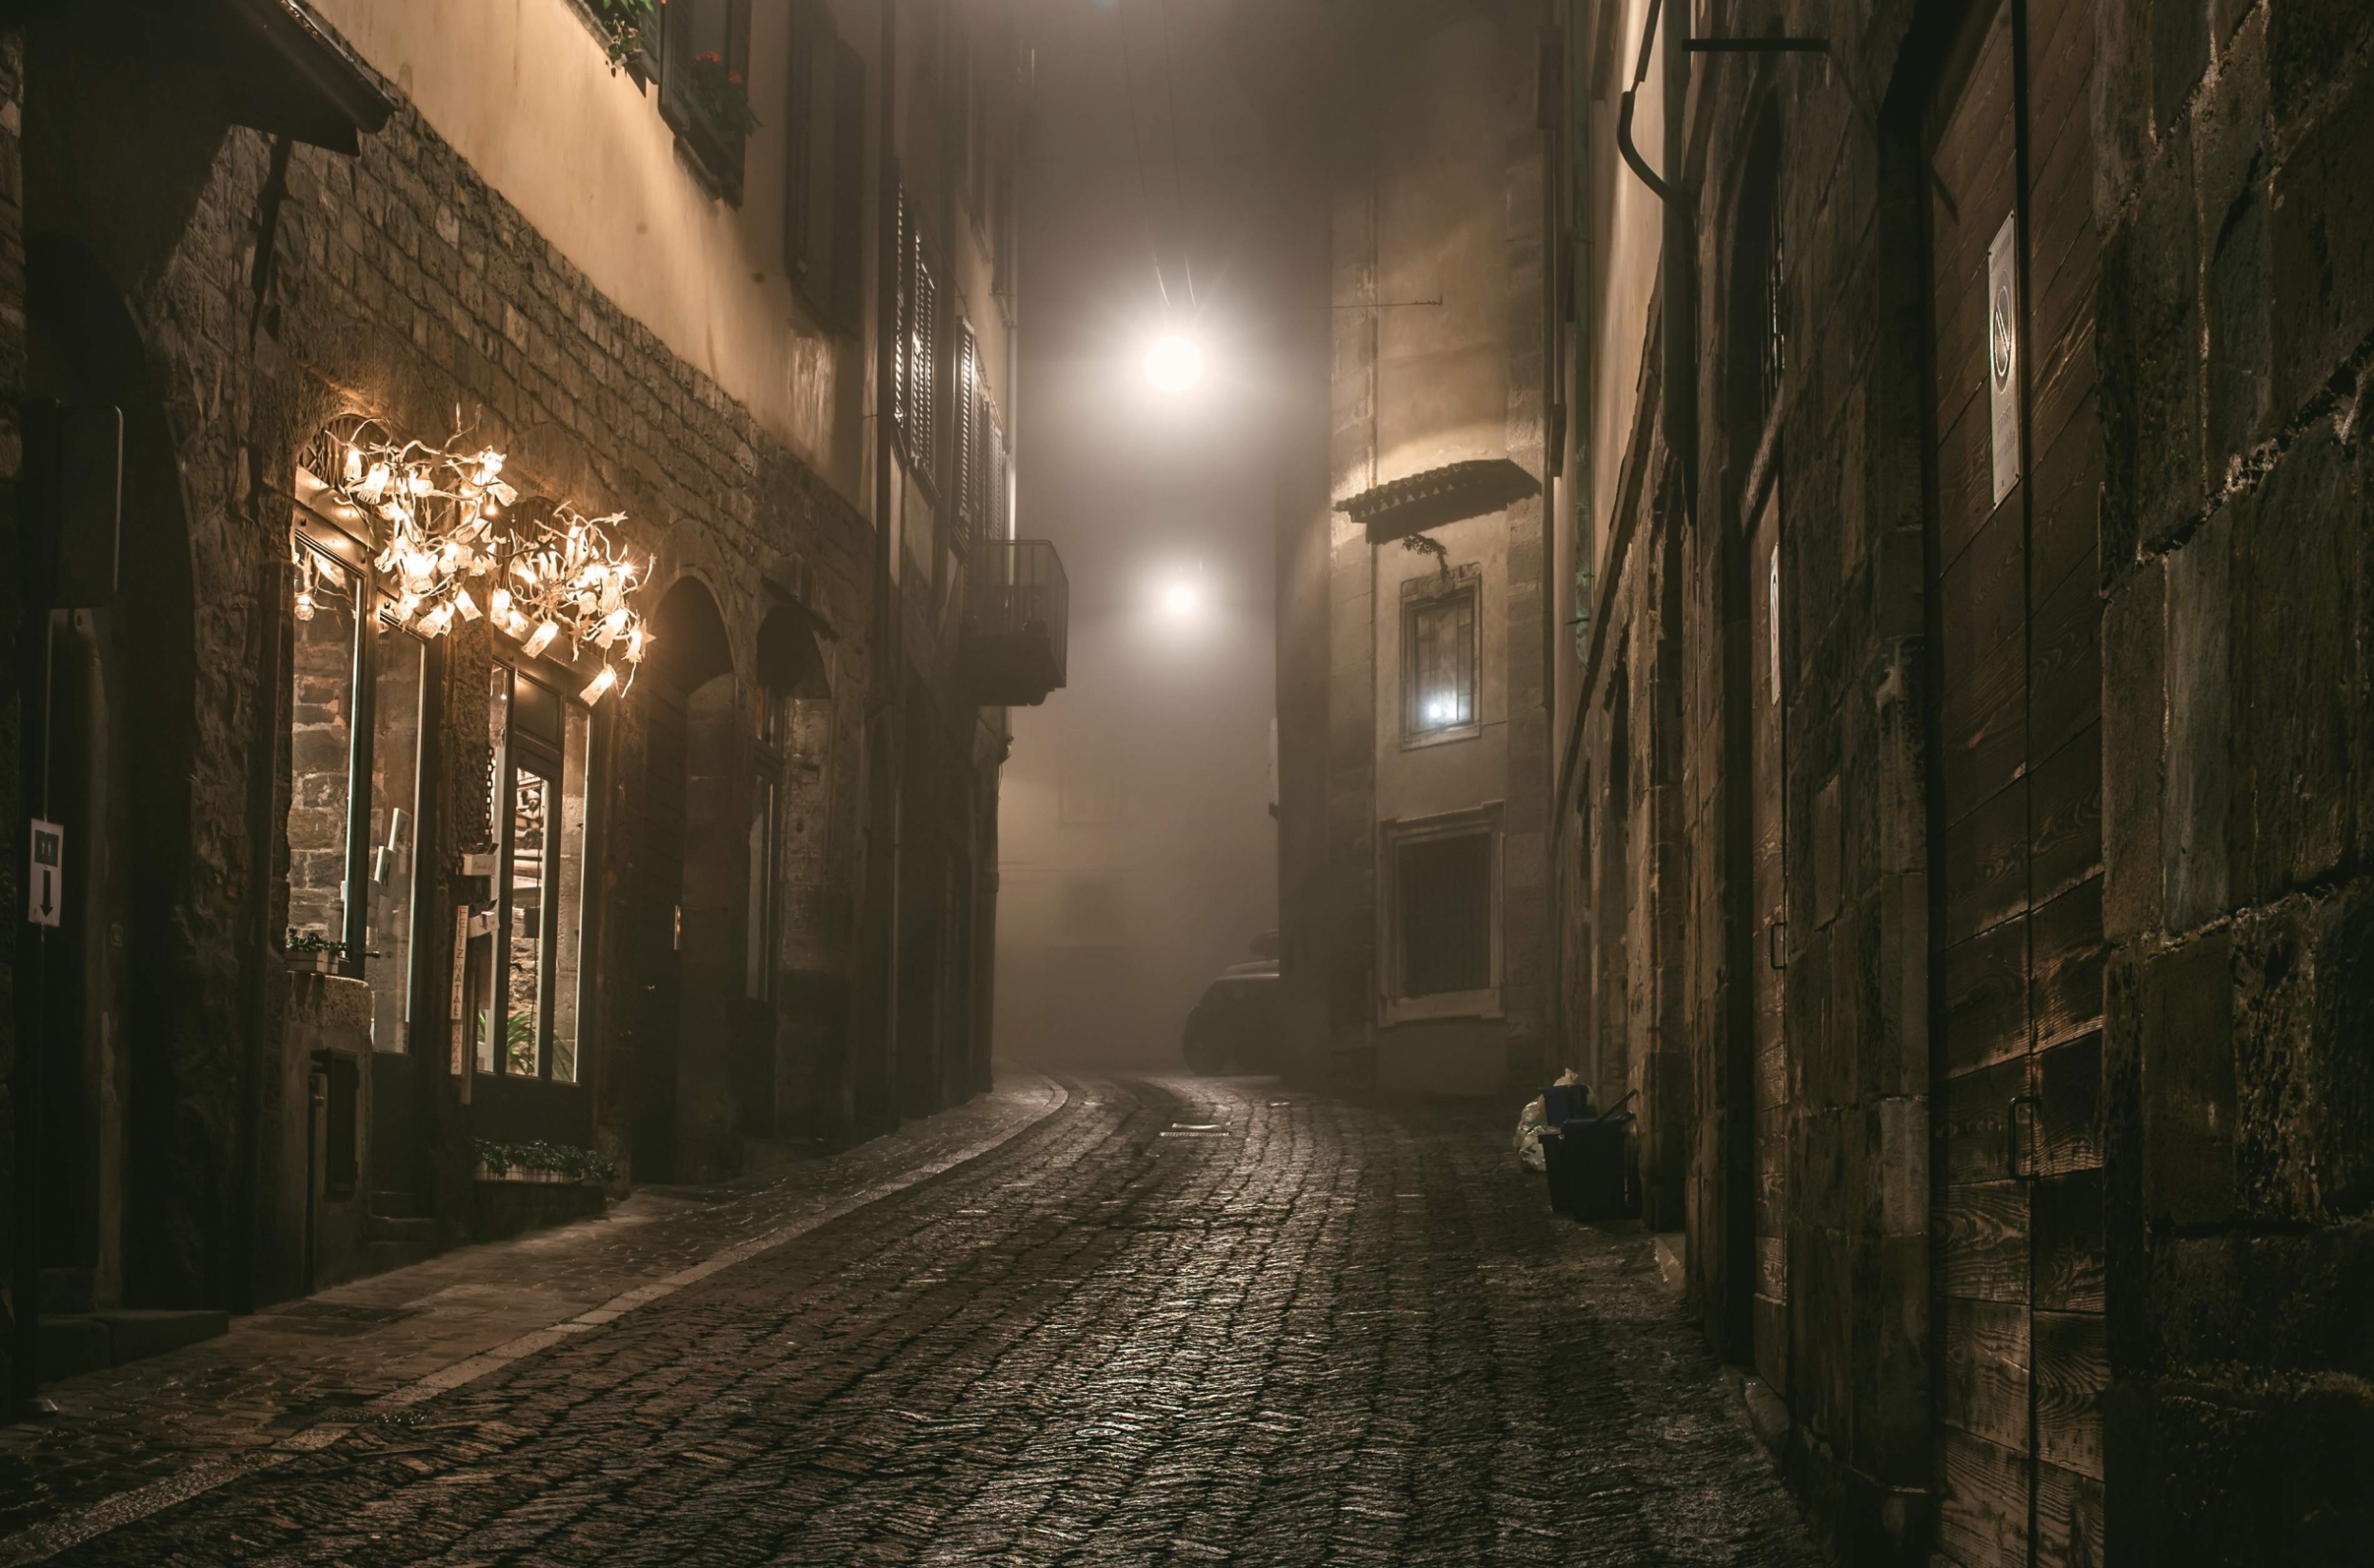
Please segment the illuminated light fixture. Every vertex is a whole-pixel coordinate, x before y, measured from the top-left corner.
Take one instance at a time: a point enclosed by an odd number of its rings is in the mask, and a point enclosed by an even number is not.
[[[1178,394],[1190,389],[1200,381],[1204,368],[1202,352],[1194,343],[1182,336],[1171,334],[1159,339],[1148,350],[1145,362],[1145,372],[1150,384],[1166,393]]]
[[[595,704],[617,684],[616,670],[607,663],[600,670],[580,691],[579,700],[589,705]]]
[[[1163,609],[1175,618],[1184,618],[1193,615],[1200,609],[1202,598],[1198,586],[1190,580],[1180,580],[1169,585],[1162,591],[1161,602]]]
[[[295,594],[292,613],[297,621],[304,622],[311,620],[315,612],[315,603],[312,595],[309,590],[301,589]]]
[[[499,624],[508,625],[512,617],[512,597],[508,587],[496,586],[489,595],[489,611]]]
[[[536,625],[532,633],[528,639],[522,650],[526,657],[533,658],[540,655],[553,644],[561,629],[557,622],[547,620]]]
[[[481,618],[481,610],[466,588],[457,588],[451,602],[452,607],[458,610],[465,621],[474,622]]]

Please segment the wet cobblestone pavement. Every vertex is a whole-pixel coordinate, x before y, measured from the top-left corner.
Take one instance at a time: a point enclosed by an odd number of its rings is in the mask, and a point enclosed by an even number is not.
[[[1659,1282],[1648,1241],[1558,1222],[1507,1150],[1501,1108],[1363,1107],[1248,1080],[1080,1080],[1005,1094],[836,1161],[710,1202],[706,1236],[689,1213],[603,1272],[617,1222],[573,1227],[580,1239],[475,1249],[345,1290],[398,1304],[483,1280],[490,1294],[534,1288],[540,1243],[564,1280],[534,1326],[575,1321],[429,1387],[418,1380],[496,1340],[422,1327],[427,1311],[349,1338],[304,1342],[305,1376],[274,1369],[249,1320],[226,1340],[111,1375],[104,1390],[64,1385],[59,1428],[0,1448],[1,1500],[13,1511],[0,1563],[1422,1563],[1792,1564],[1815,1560],[1719,1369]],[[242,1367],[286,1393],[229,1414]],[[105,1499],[146,1484],[137,1508]]]

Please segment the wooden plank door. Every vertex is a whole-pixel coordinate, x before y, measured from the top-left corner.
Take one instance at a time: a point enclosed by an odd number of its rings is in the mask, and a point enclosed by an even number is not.
[[[1936,441],[1931,547],[1933,955],[1942,1204],[1936,1234],[1940,1551],[1965,1568],[2101,1562],[2102,1222],[2098,1136],[2101,1019],[2100,677],[2094,510],[2103,457],[2094,410],[2092,169],[2085,109],[2092,58],[2092,6],[2085,0],[2034,9],[2006,0],[1977,19],[1965,64],[1930,114],[1930,270]]]
[[[1749,818],[1751,896],[1758,936],[1750,963],[1754,1067],[1755,1198],[1753,1210],[1756,1269],[1751,1307],[1753,1358],[1758,1375],[1784,1399],[1791,1398],[1787,1172],[1792,1076],[1785,1037],[1785,983],[1788,939],[1785,880],[1782,642],[1779,483],[1770,485],[1748,539],[1750,619]]]

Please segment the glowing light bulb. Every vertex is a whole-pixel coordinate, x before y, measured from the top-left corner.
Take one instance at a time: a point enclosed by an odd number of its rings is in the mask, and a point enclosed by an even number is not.
[[[481,618],[481,610],[467,589],[457,587],[452,604],[465,621],[475,621]]]
[[[511,614],[512,597],[508,587],[497,586],[490,592],[489,609],[498,623],[507,623]]]
[[[1203,356],[1196,345],[1187,339],[1174,334],[1163,337],[1150,347],[1145,360],[1145,370],[1148,380],[1160,390],[1174,394],[1185,392],[1196,385],[1203,373]]]
[[[296,620],[303,622],[311,620],[315,612],[315,605],[313,597],[309,591],[300,590],[294,597],[293,613]]]
[[[1169,584],[1163,591],[1161,599],[1162,608],[1171,616],[1182,618],[1192,615],[1200,608],[1201,595],[1197,586],[1188,580]]]
[[[558,635],[561,628],[556,623],[547,620],[538,624],[523,648],[523,652],[527,657],[535,658],[549,647]]]
[[[579,693],[580,701],[591,705],[615,685],[617,679],[616,672],[611,665],[605,664],[601,669]]]

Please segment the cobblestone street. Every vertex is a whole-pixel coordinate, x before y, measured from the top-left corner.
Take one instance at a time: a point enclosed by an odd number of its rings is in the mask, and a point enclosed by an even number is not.
[[[1501,1107],[1368,1108],[1284,1090],[1264,1080],[1036,1080],[838,1159],[731,1188],[637,1196],[601,1222],[458,1254],[243,1321],[224,1340],[58,1387],[59,1418],[6,1435],[0,1563],[1791,1563],[1813,1560],[1735,1394],[1660,1280],[1648,1241],[1568,1226],[1507,1153]]]

